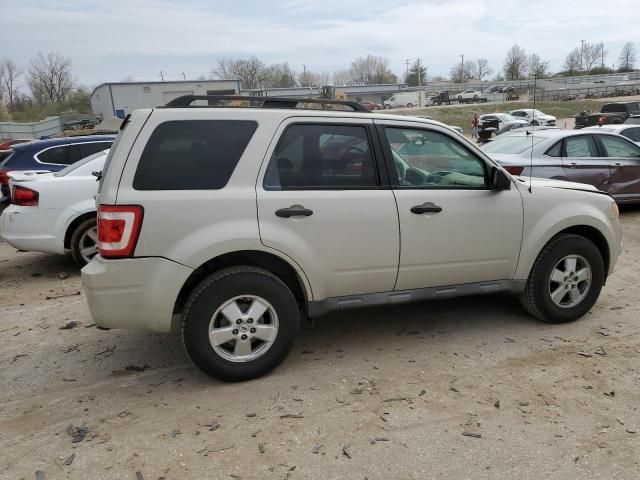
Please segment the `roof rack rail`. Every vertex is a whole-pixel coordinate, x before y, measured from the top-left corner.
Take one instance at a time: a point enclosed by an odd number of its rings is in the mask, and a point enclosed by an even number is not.
[[[305,108],[298,105],[306,104],[317,104],[323,106],[338,105],[351,108],[354,112],[371,113],[365,107],[356,102],[339,100],[306,98],[270,97],[242,96],[233,95],[183,95],[172,100],[165,105],[157,108],[196,108],[199,106],[191,106],[193,102],[198,100],[215,101],[240,101],[258,104],[249,108],[279,108],[288,109]],[[244,108],[244,105],[208,105],[204,107],[237,107]]]

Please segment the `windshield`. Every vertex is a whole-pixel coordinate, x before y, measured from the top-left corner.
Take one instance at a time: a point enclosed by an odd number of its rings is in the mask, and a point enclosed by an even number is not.
[[[489,153],[512,154],[519,154],[531,148],[531,147],[545,140],[545,137],[515,136],[503,137],[495,140],[484,145],[481,148],[484,152]]]
[[[98,152],[83,159],[59,171],[54,173],[54,176],[61,177],[65,176],[92,161],[107,155],[109,149]]]

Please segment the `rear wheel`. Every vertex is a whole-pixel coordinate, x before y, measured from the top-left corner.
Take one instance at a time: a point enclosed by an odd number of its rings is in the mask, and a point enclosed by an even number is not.
[[[414,105],[411,103],[409,103],[405,106],[407,106],[407,108],[413,108]]]
[[[300,315],[297,302],[288,287],[278,278],[267,271],[249,266],[227,268],[214,273],[202,281],[194,290],[187,302],[183,316],[183,340],[189,357],[203,372],[215,378],[226,381],[240,381],[252,379],[266,374],[280,364],[291,350],[299,329]]]
[[[84,221],[77,226],[72,235],[70,240],[71,254],[75,262],[81,267],[86,266],[97,253],[97,235],[96,218],[91,218]]]
[[[524,291],[521,295],[521,301],[526,310],[535,317],[550,323],[563,323],[580,318],[590,310],[597,300],[604,282],[604,263],[599,250],[591,241],[581,236],[570,234],[560,234],[552,239],[541,252],[534,264]]]

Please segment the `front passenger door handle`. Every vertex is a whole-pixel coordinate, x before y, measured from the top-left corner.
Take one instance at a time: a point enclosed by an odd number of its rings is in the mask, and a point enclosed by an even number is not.
[[[425,202],[423,204],[411,207],[410,211],[415,214],[432,213],[438,213],[442,211],[442,207],[438,206],[431,202]]]
[[[313,214],[313,211],[304,207],[300,205],[292,205],[291,207],[279,209],[275,212],[276,216],[283,218],[288,218],[296,216],[309,216]]]

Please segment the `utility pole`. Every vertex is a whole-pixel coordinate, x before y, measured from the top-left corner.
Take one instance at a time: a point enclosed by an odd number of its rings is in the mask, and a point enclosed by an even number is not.
[[[421,70],[420,59],[419,57],[416,61],[417,70],[418,88],[418,106],[420,109],[423,105],[422,104],[422,95],[421,74]]]
[[[460,78],[460,82],[463,83],[464,81],[464,54],[461,54],[461,65]]]
[[[307,82],[306,71],[306,64],[303,64],[303,82],[309,83]],[[304,84],[303,86],[305,86]]]
[[[580,63],[580,68],[583,72],[584,71],[583,62],[583,58],[584,44],[585,40],[581,40],[581,46]]]
[[[409,76],[409,70],[410,60],[408,59],[407,58],[405,62],[406,66],[406,74],[405,81],[407,81]]]
[[[160,72],[161,81],[164,81],[164,73],[165,72],[161,71]]]
[[[604,43],[602,42],[600,43],[601,57],[601,67],[604,68]]]
[[[185,72],[182,72],[183,80],[187,81],[186,80],[186,77]]]

